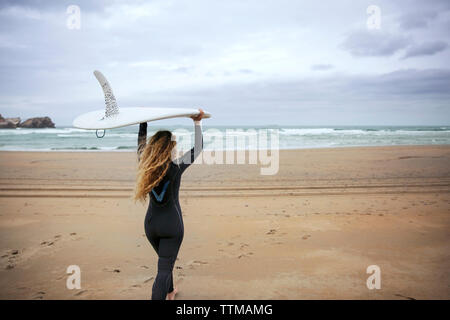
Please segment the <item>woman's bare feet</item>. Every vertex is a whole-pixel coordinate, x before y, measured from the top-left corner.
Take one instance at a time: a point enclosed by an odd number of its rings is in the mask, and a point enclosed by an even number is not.
[[[166,300],[175,300],[175,295],[176,295],[178,291],[179,290],[175,287],[173,291],[167,294]]]

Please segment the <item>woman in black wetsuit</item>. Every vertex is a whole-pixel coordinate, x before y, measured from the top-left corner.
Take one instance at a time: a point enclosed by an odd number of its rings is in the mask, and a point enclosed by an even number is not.
[[[181,175],[194,161],[203,149],[201,122],[204,112],[199,108],[199,115],[192,118],[195,124],[195,146],[181,157],[172,161],[172,155],[176,142],[170,131],[157,131],[146,144],[147,123],[140,123],[138,142],[138,155],[139,163],[135,196],[135,200],[145,201],[148,193],[150,200],[144,223],[146,236],[158,255],[158,271],[152,289],[152,300],[174,300],[177,290],[173,285],[173,277],[172,273],[179,249],[183,239],[184,231],[183,219],[178,197]]]

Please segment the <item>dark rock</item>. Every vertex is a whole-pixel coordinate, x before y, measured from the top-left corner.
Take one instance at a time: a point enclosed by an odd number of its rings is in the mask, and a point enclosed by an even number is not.
[[[5,121],[0,121],[0,129],[3,129],[16,128],[16,126],[12,121],[4,120]]]
[[[16,128],[19,123],[20,123],[20,119],[19,117],[13,118],[3,118],[0,113],[0,129],[9,128]]]
[[[19,124],[18,127],[29,128],[55,128],[55,125],[49,117],[38,117],[34,118],[31,118]]]
[[[21,121],[21,118],[19,117],[15,117],[13,118],[7,118],[4,120],[14,123],[15,126],[18,126]]]
[[[0,129],[9,128],[15,128],[19,127],[28,128],[55,128],[55,125],[49,117],[37,117],[28,119],[22,123],[20,117],[8,118],[3,118],[0,114]]]

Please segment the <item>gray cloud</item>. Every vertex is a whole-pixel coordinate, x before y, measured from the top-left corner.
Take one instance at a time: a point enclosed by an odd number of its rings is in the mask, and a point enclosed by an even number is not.
[[[249,74],[253,73],[253,71],[249,69],[240,69],[239,72],[245,74]]]
[[[403,99],[406,101],[413,101],[417,99],[423,99],[431,97],[435,99],[450,99],[450,92],[448,89],[450,86],[450,70],[446,69],[427,69],[423,70],[411,69],[402,69],[376,76],[363,76],[350,79],[346,83],[346,90],[350,90],[356,94],[370,98],[368,99],[376,98],[380,99],[397,98]]]
[[[316,65],[312,65],[311,68],[312,70],[317,71],[329,70],[333,68],[334,66],[330,64],[314,64]]]
[[[58,0],[57,2],[45,0],[21,0],[20,2],[15,0],[2,0],[0,3],[0,9],[4,8],[17,7],[37,9],[41,10],[50,11],[65,11],[68,6],[73,5],[77,5],[82,8],[83,11],[103,11],[106,6],[112,2],[105,0],[98,0],[94,1],[90,0],[79,0],[75,1],[71,0]]]
[[[425,29],[439,22],[439,18],[448,19],[448,13],[450,10],[450,1],[446,0],[430,0],[426,1],[420,0],[399,0],[394,2],[396,4],[401,13],[398,17],[398,24],[401,29],[407,31],[415,31],[418,29]]]
[[[393,124],[424,123],[420,117],[428,118],[426,124],[438,123],[445,124],[450,120],[450,109],[448,103],[450,96],[450,69],[428,69],[424,70],[407,69],[375,75],[368,74],[348,75],[331,75],[319,78],[304,77],[293,80],[276,80],[224,85],[191,90],[160,91],[152,97],[154,104],[177,105],[182,104],[204,106],[215,115],[211,121],[212,125],[218,119],[237,124],[248,122],[256,122],[286,124],[317,124],[332,123],[347,124],[354,123],[377,124]],[[138,99],[127,103],[136,104]],[[234,116],[239,113],[239,120]]]
[[[426,42],[418,45],[414,45],[410,47],[407,49],[403,58],[404,59],[412,57],[422,56],[433,55],[440,52],[445,50],[448,46],[446,42],[440,41],[435,41],[431,42]]]
[[[411,43],[411,39],[407,36],[391,34],[384,31],[363,29],[355,31],[348,35],[342,44],[341,47],[355,56],[390,56],[401,50],[406,48]]]
[[[426,11],[424,12],[415,12],[403,15],[399,18],[399,25],[401,29],[406,30],[425,28],[429,25],[430,22],[438,16],[438,12],[434,11]]]
[[[246,84],[228,85],[189,91],[182,90],[175,92],[184,98],[200,98],[205,97],[212,98],[217,97],[248,102],[263,101],[275,101],[278,105],[286,102],[323,101],[329,101],[332,105],[334,97],[343,99],[349,103],[355,101],[391,98],[396,97],[406,100],[413,100],[419,97],[450,98],[450,69],[427,69],[423,70],[411,69],[400,69],[392,72],[378,74],[374,75],[370,74],[342,75],[336,74],[318,78],[306,77],[293,80],[259,81]],[[175,94],[171,90],[170,95]],[[166,95],[163,91],[159,93]]]
[[[321,122],[383,124],[387,118],[414,124],[450,121],[447,62],[450,58],[450,50],[440,50],[436,43],[448,39],[448,13],[442,14],[450,1],[380,0],[377,4],[382,8],[382,31],[369,31],[366,27],[366,7],[349,0],[338,1],[306,2],[286,0],[212,1],[208,0],[174,1],[157,0],[149,1],[101,1],[81,0],[74,2],[81,7],[81,29],[74,31],[66,28],[67,8],[73,1],[24,1],[0,1],[0,113],[5,116],[26,117],[48,115],[59,125],[69,125],[77,114],[103,108],[103,94],[91,72],[96,69],[101,70],[111,82],[120,106],[152,106],[183,107],[202,106],[215,114],[210,123],[226,124],[235,122],[309,124]],[[396,55],[405,56],[405,52],[421,57],[417,59],[396,59]],[[426,12],[439,12],[435,18]],[[377,59],[362,59],[358,57],[377,57]],[[419,19],[425,12],[425,23]]]

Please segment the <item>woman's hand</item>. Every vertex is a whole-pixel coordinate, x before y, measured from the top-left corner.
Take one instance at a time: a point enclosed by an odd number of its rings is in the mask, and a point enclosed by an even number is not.
[[[195,116],[191,116],[191,118],[195,121],[199,121],[203,118],[204,114],[204,111],[200,108],[198,109],[200,113],[199,114]]]

